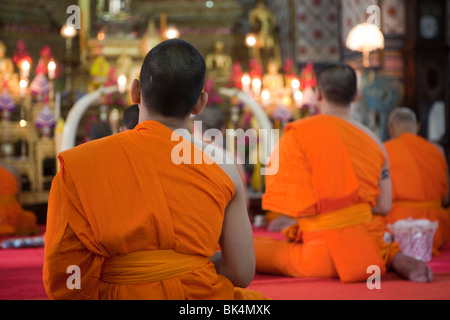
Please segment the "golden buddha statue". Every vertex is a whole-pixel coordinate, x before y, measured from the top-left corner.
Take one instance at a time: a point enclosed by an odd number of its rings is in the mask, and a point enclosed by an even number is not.
[[[8,57],[6,55],[6,46],[4,42],[0,41],[0,80],[2,84],[4,80],[10,80],[10,79],[14,73],[14,66],[12,60]]]
[[[214,51],[207,55],[206,58],[207,76],[211,79],[217,84],[226,84],[230,80],[232,64],[232,58],[224,52],[224,43],[220,41],[217,41],[214,46]]]
[[[262,83],[264,88],[269,91],[271,95],[272,101],[278,100],[280,92],[284,87],[284,80],[283,76],[279,71],[280,66],[277,61],[271,60],[268,64],[268,73],[264,75]]]
[[[276,60],[280,66],[281,64],[281,56],[278,44],[276,29],[276,18],[272,11],[266,5],[264,0],[258,0],[256,7],[250,11],[248,17],[253,33],[257,36],[256,47],[255,49],[258,50],[257,58],[263,67],[268,67],[269,60]]]
[[[124,75],[126,76],[128,81],[130,80],[131,75],[131,71],[133,67],[133,60],[130,56],[123,52],[122,53],[117,59],[116,62],[116,74],[117,76]]]
[[[90,85],[92,89],[96,89],[107,82],[110,70],[110,65],[106,58],[105,57],[102,52],[101,53],[94,61],[90,69],[91,80],[91,84]]]

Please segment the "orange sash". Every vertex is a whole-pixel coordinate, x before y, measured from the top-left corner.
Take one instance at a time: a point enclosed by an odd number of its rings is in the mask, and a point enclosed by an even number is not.
[[[145,251],[116,256],[105,260],[103,264],[100,280],[104,282],[119,284],[138,284],[159,281],[179,276],[204,266],[209,263],[209,258],[204,256],[184,254],[176,252],[172,250],[155,250],[151,251]]]
[[[365,203],[361,203],[346,208],[327,213],[320,214],[309,217],[303,217],[298,220],[299,226],[301,231],[313,231],[337,229],[343,228],[370,222],[372,218],[371,208],[369,204]]]

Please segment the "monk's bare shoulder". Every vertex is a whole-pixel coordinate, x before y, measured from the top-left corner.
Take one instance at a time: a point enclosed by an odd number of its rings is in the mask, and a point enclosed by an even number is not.
[[[236,190],[242,186],[242,180],[237,166],[235,162],[236,160],[232,158],[221,149],[216,146],[214,151],[216,156],[210,159],[223,170],[234,184]],[[196,143],[194,143],[197,147],[200,143],[204,152],[207,147],[210,148],[212,146],[204,142],[201,142],[197,139],[192,137]]]
[[[387,152],[384,145],[377,135],[369,128],[365,126],[359,122],[354,120],[353,119],[350,123],[354,125],[354,126],[358,128],[369,136],[380,148],[385,156],[386,158],[387,156]]]
[[[239,172],[238,167],[235,162],[235,159],[232,159],[231,157],[221,150],[220,151],[217,147],[217,152],[221,154],[221,156],[216,158],[220,159],[224,159],[224,161],[215,161],[215,162],[228,176],[233,183],[236,189],[237,189],[238,186],[242,186],[242,181],[241,176]]]
[[[446,159],[446,155],[444,149],[440,144],[436,143],[433,143],[432,141],[432,143],[439,151]]]

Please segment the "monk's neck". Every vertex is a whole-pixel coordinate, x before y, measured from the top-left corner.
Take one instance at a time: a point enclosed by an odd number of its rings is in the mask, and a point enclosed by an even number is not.
[[[139,122],[152,121],[156,121],[160,123],[173,131],[177,130],[178,129],[187,129],[188,123],[189,118],[179,118],[167,117],[157,114],[150,114],[144,111],[140,115]]]
[[[322,114],[326,115],[335,116],[339,117],[346,120],[352,120],[351,111],[351,110],[350,106],[337,106],[329,104],[322,108]]]

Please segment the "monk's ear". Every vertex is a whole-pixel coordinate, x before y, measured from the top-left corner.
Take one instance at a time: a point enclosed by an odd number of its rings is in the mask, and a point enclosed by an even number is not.
[[[416,127],[416,133],[418,134],[420,130],[420,123],[418,123]]]
[[[322,101],[324,97],[322,89],[319,87],[317,87],[315,92],[316,100],[318,101]]]
[[[141,102],[141,85],[139,80],[136,79],[132,81],[131,88],[131,99],[134,104],[140,104]]]
[[[395,127],[390,123],[388,126],[389,135],[390,139],[394,139],[395,137]]]
[[[208,95],[207,93],[203,91],[200,96],[194,108],[191,113],[193,114],[191,115],[197,115],[201,113],[203,111],[207,104],[208,100]]]

